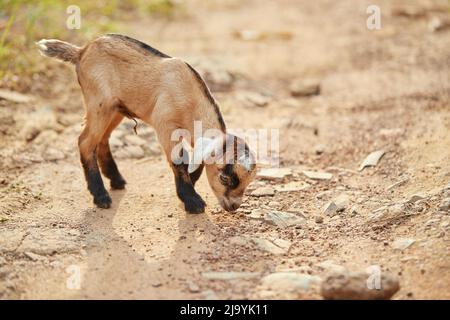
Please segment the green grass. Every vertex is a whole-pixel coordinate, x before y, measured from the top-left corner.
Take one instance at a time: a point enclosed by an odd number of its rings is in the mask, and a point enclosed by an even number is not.
[[[58,38],[77,43],[82,43],[87,39],[109,32],[117,32],[126,30],[126,20],[143,14],[148,15],[171,17],[177,4],[170,0],[131,0],[127,1],[113,0],[79,0],[75,1],[63,0],[58,1],[52,0],[0,0],[0,79],[13,75],[24,77],[42,70],[46,67],[38,63],[39,59],[35,47],[35,42],[43,38]],[[66,21],[69,16],[66,12],[68,5],[77,5],[81,11],[81,28],[77,30],[71,30],[66,27]]]

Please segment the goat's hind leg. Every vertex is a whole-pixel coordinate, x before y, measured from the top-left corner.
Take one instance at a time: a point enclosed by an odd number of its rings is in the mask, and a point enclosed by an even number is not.
[[[100,167],[103,174],[110,180],[110,184],[112,189],[124,189],[126,182],[120,173],[112,155],[109,144],[109,138],[113,130],[119,125],[122,120],[124,116],[119,113],[116,113],[113,118],[98,146],[97,152],[97,156]]]
[[[86,124],[79,138],[80,159],[84,170],[85,177],[87,181],[88,188],[94,199],[94,203],[101,208],[110,208],[112,201],[104,186],[97,163],[97,150],[102,139],[107,129],[112,122],[114,113],[111,107],[105,104],[99,104],[97,105],[87,105]]]

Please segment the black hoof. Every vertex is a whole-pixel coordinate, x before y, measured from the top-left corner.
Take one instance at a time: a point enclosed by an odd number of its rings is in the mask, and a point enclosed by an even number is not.
[[[200,196],[196,196],[198,197],[191,197],[187,198],[185,202],[184,201],[185,206],[185,210],[189,213],[197,214],[199,213],[203,213],[205,210],[206,204]]]
[[[94,198],[94,203],[98,206],[96,207],[107,209],[111,207],[112,200],[108,194],[107,194]]]
[[[121,190],[125,188],[126,181],[124,179],[120,178],[121,179],[111,180],[110,184],[112,189],[119,190]]]

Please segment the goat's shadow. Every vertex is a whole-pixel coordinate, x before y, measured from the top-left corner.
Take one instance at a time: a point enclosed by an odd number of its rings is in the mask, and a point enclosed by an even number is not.
[[[178,223],[180,237],[174,246],[172,254],[166,259],[149,260],[139,253],[132,247],[131,242],[126,240],[114,230],[113,223],[122,199],[126,194],[126,189],[110,193],[113,200],[112,206],[109,210],[95,209],[89,209],[84,212],[86,262],[82,270],[82,289],[80,293],[80,298],[106,299],[163,299],[200,298],[200,296],[187,292],[186,275],[201,271],[191,269],[188,260],[196,259],[196,249],[202,245],[197,241],[198,234],[215,227],[210,221],[207,214],[191,215],[183,212]],[[152,214],[150,206],[148,214]]]

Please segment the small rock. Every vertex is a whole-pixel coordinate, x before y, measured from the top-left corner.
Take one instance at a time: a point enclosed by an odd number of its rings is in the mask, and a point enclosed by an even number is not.
[[[404,133],[404,130],[400,128],[395,128],[387,129],[389,128],[384,128],[379,131],[379,134],[384,137],[393,137],[401,135]]]
[[[326,148],[324,145],[316,145],[314,149],[316,154],[319,155],[323,154],[325,152]]]
[[[402,204],[396,204],[392,206],[383,206],[373,211],[369,214],[369,220],[371,223],[374,222],[387,222],[395,220],[405,216],[405,206]]]
[[[318,81],[314,80],[294,80],[296,81],[292,82],[289,89],[292,96],[297,97],[303,97],[316,95],[320,94],[320,84]]]
[[[52,161],[61,160],[65,158],[66,157],[64,153],[62,151],[52,148],[47,148],[43,154],[42,157],[43,155],[44,160],[48,161]]]
[[[446,198],[442,200],[439,206],[439,210],[441,211],[448,212],[450,211],[450,198]]]
[[[349,204],[350,200],[348,195],[346,194],[341,194],[333,200],[337,208],[336,211],[338,212],[342,212],[346,209]]]
[[[302,216],[293,213],[274,210],[254,209],[248,217],[250,218],[257,219],[265,220],[264,221],[277,226],[285,228],[285,227],[296,226],[302,225],[306,223],[306,219]]]
[[[350,214],[352,215],[356,215],[360,212],[358,212],[358,208],[357,206],[353,206],[350,210]]]
[[[270,101],[270,98],[259,93],[255,92],[246,92],[244,93],[239,93],[237,97],[238,100],[246,107],[264,107],[268,105]]]
[[[192,293],[196,293],[200,292],[200,289],[198,285],[190,281],[188,283],[188,290]]]
[[[286,183],[288,184],[279,185],[275,186],[275,190],[279,192],[290,192],[303,191],[308,189],[309,187],[310,189],[310,184],[307,183],[302,181],[293,181],[291,182]]]
[[[270,201],[268,204],[269,207],[273,208],[277,208],[281,207],[281,203],[280,203],[276,201]]]
[[[385,151],[381,150],[377,150],[379,151],[375,151],[369,154],[362,163],[359,169],[359,171],[362,171],[364,168],[372,166],[376,166],[385,153]]]
[[[292,175],[292,169],[288,168],[263,168],[257,173],[257,177],[262,179],[276,181],[280,181]]]
[[[311,179],[316,180],[329,180],[334,176],[330,173],[324,172],[320,172],[310,171],[304,170],[303,173],[305,176]]]
[[[428,24],[428,28],[430,32],[436,32],[446,30],[450,28],[450,22],[447,20],[443,20],[437,17],[433,17]]]
[[[30,259],[30,260],[34,261],[38,261],[43,259],[44,257],[40,255],[36,254],[32,252],[24,252],[24,255]]]
[[[205,290],[207,291],[203,291],[202,294],[205,300],[219,300],[219,298],[216,293],[212,290]]]
[[[260,249],[275,255],[279,255],[286,254],[289,250],[291,246],[292,243],[290,241],[277,238],[266,239],[262,238],[254,238],[256,239],[252,239],[252,242]]]
[[[427,198],[427,195],[422,193],[418,194],[414,194],[408,198],[407,203],[415,203],[421,200],[423,200]]]
[[[331,274],[322,282],[321,289],[321,294],[324,299],[333,300],[376,300],[389,299],[400,289],[398,279],[388,273],[384,272],[379,275],[381,277],[378,284],[376,277],[365,272],[344,272]],[[379,283],[379,288],[376,287]]]
[[[334,202],[330,202],[326,204],[322,212],[326,215],[331,217],[337,214],[338,212],[338,207]]]
[[[0,89],[0,98],[3,99],[17,103],[26,103],[30,102],[35,99],[32,96],[26,95],[13,91],[4,89]]]
[[[392,245],[393,248],[399,250],[404,250],[411,246],[411,245],[415,243],[415,240],[413,239],[404,238],[395,239]]]
[[[316,215],[315,217],[315,221],[318,225],[319,224],[323,223],[324,219],[323,216],[319,215]]]
[[[309,290],[312,286],[321,282],[320,277],[314,276],[307,274],[303,274],[292,272],[276,272],[266,276],[261,279],[261,284],[264,289],[269,290],[288,292],[294,293],[299,292],[305,292]]]
[[[5,266],[7,262],[5,258],[0,256],[0,267],[4,266],[4,264]]]
[[[268,196],[274,196],[275,194],[275,189],[269,186],[265,186],[267,187],[260,187],[251,192],[251,196],[259,197]]]
[[[256,278],[260,276],[260,272],[203,272],[202,275],[205,278],[209,280],[225,280],[223,281],[232,280],[249,279]]]

